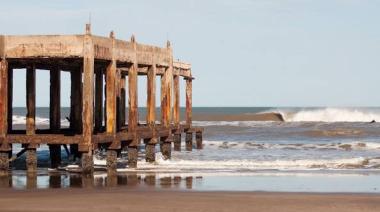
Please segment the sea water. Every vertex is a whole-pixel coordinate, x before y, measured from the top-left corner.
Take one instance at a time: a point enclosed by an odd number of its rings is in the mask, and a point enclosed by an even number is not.
[[[204,135],[204,146],[203,150],[184,151],[184,145],[181,152],[172,152],[172,160],[164,160],[158,151],[156,155],[156,162],[152,164],[144,162],[144,148],[140,147],[140,155],[137,169],[129,169],[126,165],[125,152],[123,157],[119,159],[118,171],[122,174],[138,173],[140,177],[149,174],[157,175],[160,180],[165,175],[171,179],[192,177],[198,181],[192,188],[202,190],[253,190],[276,191],[315,191],[348,192],[378,192],[377,186],[380,182],[380,125],[380,108],[277,108],[273,107],[229,108],[203,108],[193,107],[194,119],[193,125],[205,128]],[[241,117],[257,114],[269,114],[278,113],[283,117],[284,121],[242,121]],[[25,123],[25,108],[14,108],[13,124],[22,128]],[[37,108],[37,125],[42,128],[48,124],[48,108]],[[48,149],[45,145],[38,150],[39,162],[43,168],[48,166]],[[94,159],[97,168],[105,167],[105,154],[98,151]],[[61,117],[66,117],[69,113],[69,108],[63,108]],[[144,109],[140,109],[139,114],[142,121],[145,113]],[[62,126],[68,126],[68,119],[62,118]],[[202,116],[202,121],[197,121],[197,117]],[[18,147],[16,145],[13,152],[16,153]]]

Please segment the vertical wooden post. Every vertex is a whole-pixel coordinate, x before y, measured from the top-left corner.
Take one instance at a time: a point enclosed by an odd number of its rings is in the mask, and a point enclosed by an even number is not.
[[[157,142],[157,138],[155,134],[155,130],[156,108],[156,64],[153,64],[153,65],[149,67],[147,75],[147,108],[146,121],[147,125],[151,128],[152,132],[152,138],[148,139],[145,140],[145,157],[147,162],[154,162],[155,160],[155,145]]]
[[[174,86],[173,84],[174,90],[174,95],[173,116],[174,124],[176,129],[174,133],[174,150],[176,151],[180,151],[181,149],[181,138],[180,119],[180,85],[179,80],[180,76],[178,75],[174,75]]]
[[[98,69],[96,73],[95,88],[95,130],[98,132],[100,132],[102,127],[103,117],[103,74],[101,69]]]
[[[188,151],[192,151],[193,139],[192,130],[191,132],[192,122],[192,77],[187,77],[189,78],[185,78],[186,82],[186,123],[189,128],[188,129],[186,132],[185,143],[186,141],[186,150]]]
[[[117,84],[117,72],[116,61],[113,56],[114,52],[115,38],[113,33],[111,30],[110,36],[111,40],[112,58],[106,69],[106,111],[107,115],[106,124],[106,131],[107,133],[115,135],[117,128],[117,92],[116,88]],[[116,173],[116,163],[117,153],[115,149],[114,150],[115,146],[111,144],[107,151],[107,169],[109,174],[113,174]]]
[[[92,38],[90,30],[90,24],[86,24],[86,33],[84,37],[83,56],[83,93],[82,97],[83,101],[83,115],[82,119],[83,129],[83,139],[79,146],[79,151],[83,152],[82,157],[82,171],[86,174],[92,174],[93,170],[92,142],[93,128],[93,110],[94,88],[94,47],[92,42]]]
[[[120,101],[121,101],[120,106],[121,108],[120,107],[121,126],[125,126],[126,122],[126,76],[123,74],[121,74],[120,83]]]
[[[173,73],[173,64],[172,51],[171,46],[169,40],[167,43],[167,47],[169,54],[169,67],[167,67],[161,79],[161,113],[162,119],[161,123],[164,127],[168,128],[168,136],[163,138],[160,138],[163,140],[161,150],[162,148],[162,153],[165,159],[170,159],[171,157],[171,151],[172,131],[170,126],[171,118],[171,101],[172,95]]]
[[[192,79],[190,76],[189,78],[185,78],[186,82],[186,123],[190,128],[192,125]]]
[[[8,68],[8,113],[7,117],[8,119],[7,123],[8,127],[8,132],[12,131],[13,115],[13,68],[9,67]]]
[[[137,44],[134,35],[130,38],[134,48],[135,54],[134,62],[130,67],[128,71],[128,79],[129,99],[128,104],[129,108],[128,127],[128,133],[132,134],[133,138],[128,148],[128,155],[129,161],[128,163],[129,167],[133,168],[137,167],[137,147],[139,138],[137,134],[138,120],[138,101],[137,97],[138,93],[137,88],[138,67],[137,60]]]
[[[54,67],[54,68],[50,70],[50,124],[50,128],[53,134],[54,133],[58,133],[60,129],[61,124],[60,103],[60,91],[61,75],[60,71],[58,67]],[[50,144],[49,146],[50,156],[51,162],[50,167],[56,169],[60,165],[61,161],[61,145],[59,144]]]
[[[106,99],[106,109],[107,117],[106,132],[112,134],[116,132],[116,62],[113,58],[108,65],[106,71],[106,94],[107,92]],[[114,33],[113,35],[112,31],[110,36],[112,40],[112,49],[114,45]]]
[[[12,123],[13,125],[13,68],[8,66],[8,110],[7,119],[8,133],[10,133],[11,132],[13,128]],[[9,158],[13,157],[12,156],[12,144],[9,144],[10,151],[9,152]]]
[[[195,132],[196,141],[196,145],[197,149],[203,149],[203,137],[202,132],[203,134],[202,130],[199,130]]]
[[[146,121],[148,126],[153,126],[155,125],[156,113],[156,65],[154,64],[150,67],[149,67],[147,75],[147,108]]]
[[[116,69],[115,85],[116,99],[116,132],[120,131],[122,124],[123,126],[122,119],[121,115],[122,113],[121,109],[122,111],[121,92],[121,73],[120,69]]]
[[[35,133],[35,91],[36,87],[35,70],[35,66],[33,65],[29,65],[26,70],[26,101],[27,105],[26,126],[26,134],[29,135],[34,135]]]
[[[36,80],[35,65],[34,64],[27,66],[26,73],[26,101],[27,105],[26,126],[26,134],[30,136],[36,135],[35,134],[35,98],[36,84]],[[26,156],[26,164],[27,172],[32,173],[37,171],[37,159],[36,150],[33,144],[28,144]]]
[[[71,86],[70,107],[70,129],[74,131],[77,135],[82,133],[82,68],[77,68],[79,69],[71,70],[70,74],[71,80]],[[71,144],[70,147],[70,153],[74,160],[80,157],[78,150],[78,144]]]
[[[8,64],[3,54],[3,52],[0,52],[0,58],[0,94],[0,140],[1,144],[0,149],[0,175],[8,175],[9,162],[8,155],[8,151],[10,151],[10,146],[8,143],[6,138],[8,129],[7,123],[8,117],[7,119],[8,111],[7,113],[8,105],[8,69]],[[3,47],[2,44],[0,44],[0,47]],[[1,36],[0,38],[0,42],[2,40]]]

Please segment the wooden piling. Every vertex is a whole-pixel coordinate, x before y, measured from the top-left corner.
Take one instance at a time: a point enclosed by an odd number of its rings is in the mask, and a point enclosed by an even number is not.
[[[26,102],[27,106],[26,125],[26,134],[29,135],[34,135],[35,133],[35,101],[36,81],[36,76],[34,63],[33,65],[29,65],[26,70]]]
[[[198,132],[197,130],[195,134],[196,140],[196,145],[197,149],[203,149],[203,137],[202,132],[200,129]]]
[[[191,77],[189,78],[185,78],[186,82],[186,123],[190,128],[192,125],[192,79]]]
[[[26,72],[26,101],[27,105],[26,126],[26,134],[31,137],[31,136],[35,135],[35,115],[36,95],[35,97],[36,89],[36,73],[35,66],[36,65],[32,64],[27,67]],[[29,142],[28,147],[27,145],[26,160],[26,166],[27,172],[32,173],[36,172],[37,170],[37,158],[36,149],[34,145]]]
[[[94,117],[95,115],[95,130],[98,132],[100,132],[103,124],[103,74],[101,69],[97,69],[99,70],[96,70],[95,89],[95,112]]]
[[[13,114],[13,69],[12,67],[8,67],[8,111],[7,118],[8,132],[9,134],[12,130]]]
[[[70,129],[74,131],[76,135],[77,134],[82,134],[82,95],[83,91],[82,86],[82,68],[78,68],[70,71],[71,85],[70,106]],[[70,144],[70,153],[74,160],[80,157],[78,146],[78,144]]]
[[[121,74],[120,83],[119,81],[120,97],[120,118],[121,126],[125,126],[126,124],[126,76],[123,74]]]
[[[173,111],[173,120],[175,128],[173,140],[174,146],[174,151],[181,151],[181,139],[180,120],[180,94],[179,75],[174,75],[174,86],[173,84],[174,90]]]
[[[60,99],[60,91],[61,75],[60,71],[58,67],[54,67],[54,68],[50,70],[50,113],[49,111],[50,117],[50,128],[53,133],[58,133],[60,129],[61,123],[61,117],[60,106],[61,108]],[[50,157],[51,163],[50,162],[50,167],[54,169],[58,168],[61,162],[61,145],[59,144],[49,144]]]
[[[186,147],[186,151],[192,151],[193,141],[193,135],[191,131],[188,131],[184,134],[186,135],[185,138]]]
[[[147,75],[147,106],[146,121],[149,126],[153,127],[155,126],[156,112],[156,66],[154,63],[153,65],[149,67]]]
[[[79,145],[79,149],[82,153],[82,171],[86,174],[91,174],[93,171],[92,141],[93,127],[93,101],[94,93],[93,89],[94,83],[94,47],[92,42],[92,38],[90,32],[90,26],[88,23],[86,26],[86,34],[84,38],[83,55],[83,93],[82,97],[83,101],[83,115],[82,119],[83,129],[83,140]]]
[[[0,174],[1,176],[8,175],[9,162],[8,155],[8,151],[10,151],[10,144],[9,146],[6,136],[7,138],[8,125],[7,120],[8,122],[7,114],[8,116],[7,108],[8,110],[8,64],[4,56],[5,55],[0,55],[1,56],[0,67],[0,140],[1,144],[0,149]],[[0,52],[1,54],[4,52]]]
[[[116,79],[116,62],[113,58],[109,63],[106,70],[106,94],[107,92],[106,99],[106,109],[107,117],[106,132],[112,134],[116,133]],[[113,34],[112,32],[110,36],[112,39],[112,45],[113,47],[115,41],[114,40]]]
[[[129,111],[128,124],[128,131],[132,136],[132,140],[129,145],[128,150],[128,163],[129,167],[134,168],[137,166],[137,158],[138,154],[137,151],[137,147],[139,140],[137,133],[138,121],[138,101],[137,97],[138,93],[137,88],[138,66],[136,58],[137,59],[135,54],[135,59],[133,63],[130,67],[128,71],[128,77],[129,99],[128,106]],[[134,36],[132,36],[131,41],[134,47],[135,53],[137,49],[136,42]]]
[[[147,141],[145,145],[145,150],[146,158],[145,156],[146,162],[150,162],[151,163],[155,161],[155,144],[153,143],[149,143],[149,141]],[[150,140],[149,138],[148,140]]]

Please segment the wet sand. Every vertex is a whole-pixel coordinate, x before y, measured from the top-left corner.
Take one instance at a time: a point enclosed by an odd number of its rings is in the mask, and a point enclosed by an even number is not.
[[[0,211],[4,212],[29,211],[82,211],[101,212],[105,211],[109,212],[116,211],[153,211],[157,212],[164,211],[263,211],[269,212],[274,211],[283,211],[304,212],[321,211],[325,212],[332,211],[336,212],[357,211],[380,211],[380,195],[368,194],[335,194],[301,193],[277,193],[255,192],[196,192],[174,191],[127,190],[115,188],[116,189],[67,189],[25,190],[20,191],[14,190],[0,190]]]

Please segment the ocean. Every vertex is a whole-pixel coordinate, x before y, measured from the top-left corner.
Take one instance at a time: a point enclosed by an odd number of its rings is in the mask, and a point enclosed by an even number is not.
[[[380,175],[380,108],[375,107],[347,108],[335,108],[325,107],[305,108],[293,107],[287,108],[265,107],[193,107],[194,118],[193,125],[205,128],[204,135],[204,146],[203,150],[184,151],[184,140],[181,152],[172,152],[172,160],[163,160],[160,153],[156,153],[156,162],[152,164],[144,162],[144,149],[141,145],[138,168],[133,170],[119,166],[119,173],[140,173],[144,175],[153,173],[162,176],[197,176],[203,179],[199,189],[205,189],[209,188],[218,189],[246,190],[255,189],[271,191],[276,190],[271,183],[263,184],[259,187],[253,187],[258,180],[273,182],[273,178],[278,180],[277,190],[292,191],[329,191],[338,192],[346,190],[350,192],[378,192],[377,187]],[[25,108],[14,108],[13,124],[21,129],[25,124]],[[45,127],[49,123],[48,116],[48,108],[37,108],[37,127]],[[38,151],[39,163],[48,166],[49,156],[47,146],[42,146]],[[242,183],[228,184],[212,187],[214,178],[227,180],[239,178]],[[99,167],[105,167],[104,152],[97,152],[95,156],[95,164]],[[63,118],[69,115],[69,108],[62,108],[62,126],[67,126],[68,122]],[[332,188],[330,184],[339,184],[344,179],[352,179],[347,181],[348,186],[341,186],[341,190]],[[368,179],[367,184],[357,187],[349,186],[354,180],[361,182]],[[293,178],[314,181],[314,184],[297,184]],[[144,109],[139,109],[140,119],[144,119],[145,113]],[[119,164],[125,164],[127,156],[123,157],[119,159]],[[14,155],[19,147],[15,146]]]

